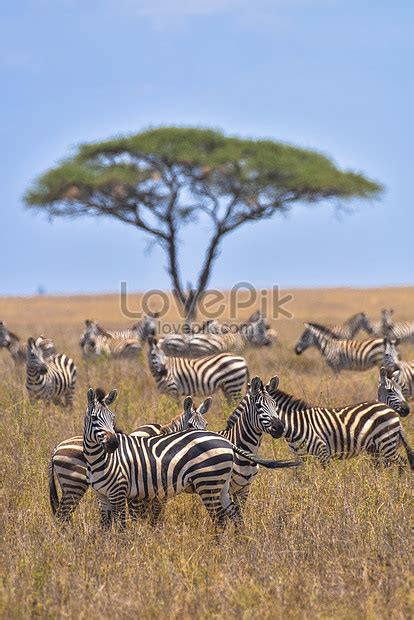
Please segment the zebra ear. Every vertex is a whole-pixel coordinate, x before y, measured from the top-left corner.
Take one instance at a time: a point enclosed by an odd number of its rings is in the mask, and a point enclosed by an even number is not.
[[[95,393],[93,389],[91,388],[89,388],[87,394],[87,399],[88,405],[90,405],[94,404],[95,398]]]
[[[277,376],[275,376],[270,379],[270,380],[265,386],[268,391],[274,391],[278,388],[279,384],[279,377]]]
[[[385,380],[387,376],[387,370],[383,365],[380,369],[380,383],[383,384],[385,383]]]
[[[212,398],[210,397],[206,398],[197,410],[197,412],[204,415],[207,413],[211,406],[212,402]]]
[[[190,414],[192,410],[193,406],[193,400],[191,396],[187,396],[185,399],[183,404],[184,410],[185,413]]]
[[[32,348],[35,344],[35,341],[33,337],[29,337],[27,342],[28,346]]]
[[[148,344],[150,347],[157,346],[157,339],[155,337],[151,336],[149,336],[147,340]]]
[[[117,396],[117,390],[115,389],[113,389],[109,394],[104,397],[103,401],[107,406],[111,404],[116,400]]]
[[[310,328],[310,324],[306,322],[303,323],[303,324],[305,328],[305,329],[309,329]]]
[[[254,395],[256,395],[262,388],[263,390],[263,384],[261,380],[257,375],[256,377],[255,377],[251,380],[250,387],[250,392]]]

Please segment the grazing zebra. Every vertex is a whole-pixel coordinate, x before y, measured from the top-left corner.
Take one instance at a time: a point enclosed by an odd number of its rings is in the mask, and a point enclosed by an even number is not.
[[[166,357],[164,353],[160,348],[155,338],[149,337],[148,342],[149,346],[148,357],[149,368],[156,382],[157,387],[160,392],[177,398],[181,395],[189,394],[194,395],[210,395],[221,388],[228,401],[240,397],[242,389],[248,379],[248,371],[246,360],[242,357],[226,353],[193,360],[175,357]]]
[[[372,327],[370,322],[365,313],[361,312],[352,316],[343,323],[336,324],[327,326],[327,329],[331,332],[332,338],[343,340],[352,339],[357,333],[361,329],[365,330],[368,334],[372,334]],[[305,328],[298,342],[295,347],[295,351],[297,355],[302,354],[308,347],[317,346],[317,344],[315,337],[308,328]]]
[[[315,344],[321,353],[329,367],[337,373],[343,370],[366,370],[382,363],[384,351],[384,338],[357,340],[344,340],[336,339],[329,329],[320,325],[311,323],[304,323],[305,327],[311,333],[315,340]]]
[[[108,406],[116,399],[117,393],[115,389],[106,395],[100,390],[89,389],[84,428],[84,453],[87,461],[88,475],[91,485],[104,507],[102,526],[109,527],[112,518],[121,528],[125,528],[125,504],[127,499],[137,499],[152,503],[154,515],[159,514],[166,499],[188,490],[198,494],[216,526],[222,528],[230,518],[237,525],[241,525],[242,519],[239,506],[231,500],[229,490],[234,464],[234,453],[240,454],[254,463],[270,468],[280,467],[278,461],[269,461],[243,451],[218,434],[205,431],[188,431],[155,437],[141,438],[116,433],[114,427],[114,415]]]
[[[298,408],[296,399],[278,390],[279,379],[276,375],[266,386],[268,393],[272,396],[278,410],[278,414],[284,426],[283,435],[294,454],[302,456],[310,455],[317,457],[323,466],[327,466],[332,458],[347,459],[366,452],[372,455],[378,462],[395,463],[402,467],[406,465],[406,460],[396,452],[401,442],[405,448],[411,469],[414,469],[414,452],[410,447],[406,439],[397,412],[382,402],[365,402],[343,407],[332,408],[316,407]]]
[[[382,328],[384,336],[385,336],[391,339],[396,339],[401,342],[405,341],[414,342],[414,321],[399,321],[395,323],[392,318],[394,311],[392,309],[382,312]]]
[[[87,465],[83,450],[83,435],[72,437],[60,443],[54,448],[48,468],[49,488],[49,498],[53,514],[63,522],[69,521],[89,486],[87,475]],[[207,398],[197,409],[193,408],[192,397],[187,397],[184,402],[184,412],[174,417],[168,424],[146,424],[140,426],[132,432],[130,436],[143,437],[161,435],[188,430],[205,430],[207,426],[206,414],[211,406],[211,397]],[[55,478],[57,478],[61,491],[61,500],[58,496]],[[133,510],[137,512],[143,506],[134,506]]]
[[[137,323],[130,328],[121,330],[106,330],[94,320],[85,320],[85,329],[80,339],[80,343],[83,353],[86,358],[95,358],[101,355],[117,357],[136,358],[142,347],[142,343],[146,341],[148,337],[156,334],[155,313],[152,317],[145,316],[143,320]]]
[[[9,331],[4,322],[0,320],[0,348],[7,348],[16,364],[22,364],[26,362],[27,352],[27,344],[21,342],[20,338],[15,334]],[[42,349],[44,357],[49,357],[55,353],[55,349],[53,341],[41,335],[36,341]]]
[[[195,335],[187,335],[183,333],[177,334],[170,334],[165,337],[160,344],[162,349],[166,355],[174,357],[183,357],[192,358],[203,357],[231,351],[237,352],[241,352],[248,346],[258,347],[265,346],[270,346],[275,340],[275,331],[270,333],[263,318],[257,321],[239,326],[238,332],[231,331],[223,334],[206,333],[202,333]]]
[[[65,406],[72,406],[77,374],[76,367],[73,361],[64,354],[55,354],[48,357],[44,356],[39,337],[36,341],[30,336],[27,343],[26,376],[26,386],[30,400],[41,399]]]
[[[414,398],[414,361],[405,361],[401,360],[397,347],[398,341],[394,339],[385,339],[384,364],[388,372],[388,376],[392,376],[401,388],[403,395],[411,399]]]

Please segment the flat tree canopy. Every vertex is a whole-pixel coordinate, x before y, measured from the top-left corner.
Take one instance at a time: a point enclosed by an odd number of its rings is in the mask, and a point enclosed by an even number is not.
[[[339,170],[329,158],[317,152],[269,140],[243,139],[225,135],[218,130],[180,127],[162,127],[100,142],[80,145],[74,154],[39,177],[24,197],[27,206],[45,212],[52,217],[102,216],[115,218],[144,231],[160,242],[168,257],[168,269],[176,296],[191,318],[194,314],[197,301],[207,287],[213,263],[217,255],[222,238],[245,223],[272,217],[276,212],[286,212],[292,204],[334,200],[344,202],[351,199],[375,197],[383,189],[380,185],[359,173]],[[177,254],[178,232],[183,225],[203,215],[211,219],[212,229],[196,285],[186,292],[182,283]]]

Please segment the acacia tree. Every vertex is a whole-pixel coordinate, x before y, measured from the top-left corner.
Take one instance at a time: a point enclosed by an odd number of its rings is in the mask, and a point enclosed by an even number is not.
[[[80,145],[74,154],[39,177],[24,197],[27,206],[46,212],[51,218],[89,216],[110,217],[135,227],[159,242],[167,257],[167,266],[175,296],[184,309],[188,320],[194,318],[198,301],[208,285],[213,265],[224,237],[246,223],[270,218],[276,213],[286,212],[294,203],[310,204],[321,201],[345,201],[355,198],[373,197],[381,191],[381,186],[358,173],[339,170],[330,159],[317,152],[269,140],[240,139],[209,129],[174,127],[163,127],[95,143]],[[208,217],[212,226],[196,284],[184,287],[179,265],[178,250],[179,233],[185,224],[196,221],[201,216]]]

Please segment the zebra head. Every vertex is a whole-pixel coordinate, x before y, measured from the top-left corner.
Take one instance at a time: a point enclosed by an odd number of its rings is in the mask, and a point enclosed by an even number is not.
[[[385,403],[387,405],[393,409],[402,417],[406,417],[410,411],[409,406],[404,397],[402,391],[402,389],[398,382],[400,371],[399,366],[395,364],[387,368],[383,366],[380,370],[380,377],[378,387],[378,401]]]
[[[33,370],[41,375],[47,374],[47,365],[44,359],[43,352],[40,341],[40,338],[36,339],[29,337],[27,342],[26,357],[27,366]]]
[[[281,438],[284,432],[284,425],[278,415],[278,411],[275,402],[271,397],[263,383],[259,377],[254,377],[251,381],[249,385],[248,397],[250,406],[250,413],[253,419],[251,419],[252,425],[256,431],[268,433],[274,438]]]
[[[363,330],[367,333],[373,335],[374,331],[373,327],[368,317],[365,312],[361,312],[354,316],[355,323],[358,328]]]
[[[148,360],[150,368],[153,373],[156,377],[164,377],[167,373],[167,359],[165,354],[159,346],[156,338],[150,336],[147,341],[149,346],[148,355]]]
[[[110,334],[103,328],[94,320],[87,319],[85,322],[85,327],[84,331],[81,336],[80,341],[80,346],[82,347],[86,344],[90,342],[95,340],[97,336],[103,336],[110,337]]]
[[[392,330],[393,324],[393,318],[394,310],[392,309],[382,309],[381,311],[381,315],[382,331],[385,336],[389,335]]]
[[[115,415],[108,407],[117,399],[117,392],[114,388],[107,396],[102,389],[98,388],[94,390],[90,388],[87,394],[87,407],[85,416],[84,435],[84,439],[89,445],[99,445],[108,453],[113,453],[119,447],[119,440],[116,435],[115,424]]]
[[[385,367],[391,366],[398,363],[400,360],[400,355],[397,346],[400,342],[396,339],[384,338],[384,354],[383,361]]]
[[[257,314],[256,320],[251,320],[252,318],[245,324],[241,325],[241,331],[244,332],[247,339],[250,345],[258,347],[272,345],[276,338],[276,332],[270,329],[270,323],[259,313],[255,313],[254,318]]]
[[[308,328],[305,328],[300,338],[295,347],[295,351],[296,355],[301,355],[307,348],[317,345],[315,337]]]
[[[10,341],[11,341],[10,335],[5,323],[2,321],[0,321],[0,347],[7,347],[10,345]]]
[[[205,414],[207,413],[211,406],[212,398],[210,397],[203,401],[200,406],[196,410],[194,407],[192,396],[188,396],[184,401],[184,420],[186,428],[190,430],[205,430],[208,424]]]
[[[155,313],[152,313],[149,315],[144,316],[143,320],[139,322],[132,325],[131,329],[137,332],[138,338],[143,342],[147,341],[150,336],[155,337],[157,328],[155,319],[159,317],[159,312]]]

